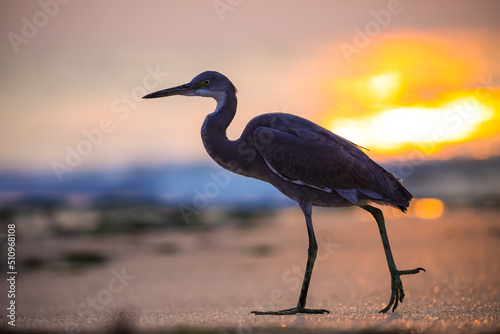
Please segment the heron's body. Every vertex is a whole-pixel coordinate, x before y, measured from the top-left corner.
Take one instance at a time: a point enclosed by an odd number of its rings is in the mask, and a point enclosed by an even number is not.
[[[366,204],[370,201],[389,204],[406,211],[411,195],[394,176],[373,161],[357,146],[345,139],[303,118],[294,115],[282,113],[271,113],[257,116],[248,123],[239,139],[232,141],[227,138],[225,133],[232,110],[236,110],[231,104],[236,102],[235,96],[230,99],[235,102],[218,101],[218,113],[207,116],[202,128],[202,137],[205,148],[211,157],[224,168],[242,175],[259,179],[270,183],[287,196],[296,201],[310,202],[313,206],[334,207],[342,207]]]
[[[312,206],[334,207],[359,206],[370,212],[378,222],[391,274],[392,288],[391,300],[387,308],[381,311],[386,311],[394,304],[393,310],[397,307],[398,301],[402,301],[404,296],[400,275],[418,273],[422,268],[405,271],[400,271],[396,269],[385,230],[385,225],[381,211],[367,204],[372,202],[394,206],[405,212],[412,196],[395,177],[368,157],[358,146],[312,122],[294,115],[283,113],[271,113],[257,116],[248,123],[239,139],[229,140],[225,132],[235,115],[237,107],[236,89],[229,79],[217,72],[208,71],[197,76],[188,84],[150,94],[144,98],[151,98],[174,95],[205,96],[214,98],[217,102],[216,110],[207,116],[201,130],[203,143],[209,155],[222,167],[235,173],[269,182],[284,194],[297,202],[301,208],[306,218],[310,245],[304,280],[297,307],[277,312],[254,312],[260,314],[324,313],[328,311],[306,309],[305,304],[308,288],[317,250],[317,246],[312,225],[311,212]]]

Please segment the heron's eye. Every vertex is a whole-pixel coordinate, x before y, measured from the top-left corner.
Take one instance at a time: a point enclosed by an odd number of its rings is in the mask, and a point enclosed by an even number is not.
[[[208,86],[210,84],[210,80],[203,80],[202,83],[204,86]]]

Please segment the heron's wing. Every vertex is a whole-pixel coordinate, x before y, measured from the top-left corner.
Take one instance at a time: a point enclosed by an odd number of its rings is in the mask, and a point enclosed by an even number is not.
[[[357,147],[353,143],[322,128],[308,127],[301,123],[301,127],[289,127],[285,130],[279,130],[269,127],[259,127],[254,132],[254,141],[258,150],[272,171],[284,179],[290,182],[319,189],[326,192],[335,192],[356,205],[359,197],[364,198],[394,202],[395,205],[400,205],[395,201],[391,200],[391,188],[396,186],[392,183],[397,182],[399,187],[402,187],[393,175],[374,162]]]

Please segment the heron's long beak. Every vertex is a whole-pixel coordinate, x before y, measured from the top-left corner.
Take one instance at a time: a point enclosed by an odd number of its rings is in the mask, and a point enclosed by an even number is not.
[[[177,95],[186,95],[194,92],[195,90],[190,83],[182,85],[175,87],[174,87],[148,94],[148,95],[142,97],[143,99],[147,99],[163,97]]]

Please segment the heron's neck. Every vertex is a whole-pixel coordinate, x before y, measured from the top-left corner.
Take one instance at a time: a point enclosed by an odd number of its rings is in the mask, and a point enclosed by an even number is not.
[[[235,142],[228,139],[226,133],[227,128],[235,116],[237,105],[236,93],[221,93],[212,97],[217,101],[217,105],[215,111],[206,117],[201,130],[202,139],[205,148],[208,153],[215,161],[226,169],[233,170],[232,166],[237,150],[234,149]]]

